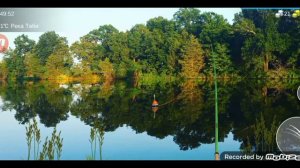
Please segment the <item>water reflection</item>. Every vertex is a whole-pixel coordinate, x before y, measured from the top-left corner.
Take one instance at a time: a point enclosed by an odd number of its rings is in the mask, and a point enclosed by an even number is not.
[[[95,121],[93,126],[90,131],[90,137],[89,141],[91,146],[91,153],[88,157],[87,155],[87,160],[97,160],[97,150],[99,153],[99,160],[102,160],[102,148],[104,141],[105,127],[103,123],[98,121]]]
[[[156,107],[152,107],[153,115],[154,120],[155,119],[155,115],[159,108],[158,106]]]
[[[212,144],[216,143],[215,133],[216,129],[214,103],[214,83],[206,82],[187,81],[180,84],[171,84],[151,86],[133,86],[123,81],[116,82],[90,85],[86,84],[72,84],[64,86],[48,82],[16,84],[0,83],[0,94],[2,101],[2,112],[15,111],[15,119],[21,124],[27,124],[35,118],[39,118],[38,122],[47,127],[56,127],[58,123],[68,120],[71,115],[79,118],[82,122],[91,127],[90,138],[91,152],[86,159],[102,159],[102,147],[104,140],[104,135],[108,132],[112,132],[121,127],[128,126],[138,134],[145,133],[149,136],[161,139],[171,136],[182,151],[197,149],[203,144]],[[222,142],[232,132],[235,140],[241,142],[240,151],[258,151],[277,150],[273,137],[276,126],[287,118],[300,115],[300,104],[295,94],[299,82],[295,81],[280,82],[266,81],[268,82],[258,81],[225,82],[219,81],[219,103],[218,142]],[[151,107],[154,92],[159,102],[159,107]],[[256,130],[265,130],[260,133]],[[276,123],[273,122],[276,115]],[[219,149],[222,150],[222,144]]]
[[[27,145],[28,149],[27,160],[52,160],[57,159],[55,160],[60,160],[62,155],[63,139],[62,137],[61,139],[61,132],[57,133],[56,126],[54,129],[50,138],[46,137],[43,145],[41,150],[40,152],[41,138],[41,132],[38,126],[37,122],[34,117],[32,124],[29,120],[28,126],[25,127],[26,131],[26,137]]]

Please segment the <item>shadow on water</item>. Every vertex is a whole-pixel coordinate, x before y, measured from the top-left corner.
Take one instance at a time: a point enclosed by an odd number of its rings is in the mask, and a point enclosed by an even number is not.
[[[37,122],[33,119],[37,117],[41,120],[38,122],[46,127],[56,127],[58,123],[68,120],[69,115],[75,116],[87,125],[91,126],[90,138],[91,154],[85,159],[102,159],[102,146],[105,132],[112,132],[125,125],[134,130],[137,134],[142,133],[161,139],[172,136],[175,143],[179,146],[180,150],[191,150],[199,147],[203,144],[215,144],[215,125],[214,86],[212,82],[206,82],[186,81],[179,84],[169,83],[162,85],[139,85],[134,87],[125,82],[120,81],[115,83],[105,84],[79,84],[61,85],[48,83],[0,84],[0,93],[3,112],[15,111],[15,119],[21,124],[27,124],[26,132],[29,152],[28,159],[60,159],[60,152],[53,147],[63,138],[56,132],[41,146],[41,134],[35,126]],[[240,151],[258,151],[277,150],[274,140],[274,131],[279,123],[290,117],[300,115],[300,106],[296,94],[299,81],[268,81],[247,80],[238,82],[230,81],[218,81],[218,93],[219,103],[218,142],[223,142],[231,131],[234,140],[241,143]],[[160,104],[159,109],[152,109],[153,93]]]

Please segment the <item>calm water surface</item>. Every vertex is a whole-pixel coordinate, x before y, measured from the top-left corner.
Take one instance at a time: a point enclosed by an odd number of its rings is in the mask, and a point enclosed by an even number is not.
[[[213,160],[215,156],[215,135],[214,86],[209,82],[200,82],[189,81],[178,84],[134,85],[122,81],[92,85],[88,84],[77,84],[61,85],[42,82],[34,83],[12,84],[0,83],[0,160],[27,160],[28,152],[25,127],[35,119],[41,132],[41,142],[40,151],[46,137],[50,137],[54,127],[61,132],[63,143],[61,159],[72,160],[86,160],[93,155],[93,159],[114,160],[161,160]],[[219,152],[228,151],[267,151],[274,151],[278,150],[273,140],[265,144],[261,144],[258,131],[260,123],[264,123],[263,131],[272,132],[272,125],[277,128],[280,123],[291,116],[300,116],[300,102],[295,94],[300,81],[289,81],[280,83],[275,81],[264,82],[258,81],[242,81],[240,82],[219,82],[219,124],[217,128],[219,132]],[[96,147],[92,147],[90,142],[91,128],[101,128],[101,142],[96,142]],[[153,94],[157,95],[156,100],[161,104],[157,109],[152,109]],[[275,135],[270,133],[270,137]]]

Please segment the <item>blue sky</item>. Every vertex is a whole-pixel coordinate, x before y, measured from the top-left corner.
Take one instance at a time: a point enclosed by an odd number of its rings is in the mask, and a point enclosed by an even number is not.
[[[150,19],[155,17],[162,16],[168,19],[172,19],[175,12],[179,10],[178,8],[115,8],[111,9],[103,8],[99,9],[93,8],[95,9],[68,9],[63,12],[64,30],[70,34],[74,34],[69,37],[71,43],[75,40],[78,40],[77,34],[84,35],[88,33],[90,30],[100,27],[98,25],[111,24],[119,30],[124,31],[131,29],[135,24],[144,24]],[[242,11],[238,8],[205,8],[199,10],[203,12],[211,11],[216,13],[221,14],[231,23],[235,13]]]
[[[67,37],[69,44],[71,44],[76,41],[82,36],[88,33],[92,30],[97,28],[101,25],[110,24],[117,28],[118,30],[123,31],[129,30],[136,24],[145,24],[149,19],[160,16],[171,20],[175,12],[179,10],[179,8],[64,8],[55,8],[53,9],[45,9],[45,11],[49,11],[54,14],[59,30],[55,30],[58,34],[62,36]],[[242,10],[239,8],[197,8],[202,12],[214,12],[223,15],[231,24],[234,17],[234,14],[239,12]],[[10,47],[14,48],[13,42],[16,37],[22,34],[27,34],[32,40],[38,41],[39,36],[43,33],[39,32],[38,33],[32,32],[15,32],[11,33],[5,32],[4,34],[7,36],[10,42]],[[53,31],[49,29],[48,31]],[[1,60],[1,54],[0,57]]]

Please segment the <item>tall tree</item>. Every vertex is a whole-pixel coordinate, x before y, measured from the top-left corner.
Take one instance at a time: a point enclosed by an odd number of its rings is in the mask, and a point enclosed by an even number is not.
[[[161,49],[160,53],[157,57],[158,66],[156,68],[160,73],[163,72],[169,74],[175,74],[179,72],[179,66],[178,61],[180,58],[182,44],[186,41],[182,37],[183,30],[178,30],[176,27],[176,22],[173,20],[169,20],[162,17],[158,17],[156,18],[151,19],[147,22],[147,26],[152,33],[153,35],[158,36],[155,38],[159,38],[161,42],[161,44],[157,47]],[[158,64],[161,63],[162,65]],[[152,61],[151,64],[153,63]]]
[[[213,64],[215,64],[217,72],[219,77],[221,76],[224,77],[234,73],[235,68],[230,57],[230,51],[228,46],[224,44],[219,44],[218,42],[215,46],[214,51],[215,52],[211,54],[214,54],[215,58],[212,58],[213,56],[214,55],[210,56],[210,58],[211,60],[207,62],[207,66],[206,73],[211,76],[213,76]]]
[[[290,44],[283,54],[280,55],[280,57],[283,63],[286,63],[286,66],[294,71],[298,71],[296,70],[299,69],[300,65],[300,22],[299,18],[285,17],[283,17],[279,19],[278,27],[278,31],[281,33],[286,33],[287,36],[286,40],[289,40]]]
[[[105,45],[107,45],[107,57],[110,58],[111,62],[116,64],[120,64],[123,61],[128,61],[129,57],[128,39],[128,34],[123,32],[118,32],[120,33],[115,33],[110,36]]]
[[[212,50],[214,50],[215,62],[217,66],[218,75],[233,73],[233,68],[232,59],[230,53],[230,43],[232,36],[233,32],[230,25],[226,19],[221,15],[211,12],[206,12],[200,15],[200,26],[202,30],[199,36],[200,42],[203,46],[206,58],[206,63],[205,71],[207,75],[212,75],[213,71],[213,60],[214,62]]]
[[[35,45],[35,41],[30,39],[29,39],[27,35],[21,34],[23,35],[18,36],[14,41],[15,46],[15,50],[14,50],[17,55],[21,57],[24,57],[25,54],[33,49]]]
[[[24,59],[26,53],[33,50],[35,43],[34,41],[28,38],[28,36],[24,34],[19,36],[14,40],[15,48],[13,51],[12,49],[6,52],[4,57],[6,64],[7,62],[7,66],[9,73],[9,78],[14,79],[21,79],[23,78],[25,74],[25,70]]]
[[[242,48],[242,56],[245,63],[245,69],[255,73],[266,74],[273,62],[279,61],[278,56],[286,50],[289,45],[289,40],[287,34],[283,33],[280,33],[278,25],[279,21],[275,16],[275,10],[242,10],[242,16],[246,19],[239,19],[240,23],[237,23],[237,25],[240,25],[240,29],[248,32],[253,35],[246,39]],[[247,28],[245,23],[247,22],[250,23]],[[256,26],[254,28],[253,23]]]
[[[101,46],[104,48],[105,56],[105,57],[109,57],[111,61],[114,53],[110,44],[111,44],[111,37],[119,33],[119,32],[116,28],[111,25],[102,25],[104,26],[100,26],[97,30],[95,30],[90,33],[92,37],[97,38],[97,43],[102,45]]]
[[[131,75],[135,76],[135,78],[137,78],[142,70],[146,71],[149,67],[147,69],[147,64],[146,60],[147,56],[146,52],[148,48],[148,39],[150,38],[151,34],[150,30],[145,25],[141,24],[136,24],[128,33],[128,40],[129,56],[130,62],[126,63],[128,68],[128,74]]]
[[[48,58],[55,50],[62,40],[64,43],[68,43],[67,42],[66,38],[61,37],[53,31],[52,31],[42,34],[39,38],[39,40],[36,46],[36,47],[35,51],[40,60],[42,65],[46,65],[47,60]]]
[[[89,68],[90,71],[97,72],[99,71],[98,66],[98,62],[103,59],[104,59],[104,52],[103,47],[96,42],[86,37],[90,35],[88,34],[80,39],[80,41],[78,41],[72,44],[72,45],[70,48],[72,53],[81,63],[83,67]]]
[[[46,63],[47,75],[48,78],[56,77],[60,75],[69,75],[70,71],[70,67],[72,66],[73,62],[73,60],[69,51],[69,49],[65,41],[61,40],[53,52],[48,58]]]
[[[42,67],[39,60],[37,56],[37,55],[32,52],[27,52],[29,53],[26,53],[24,61],[26,72],[26,76],[28,77],[41,78],[43,74],[44,70],[44,69],[43,65]]]
[[[197,38],[200,33],[201,30],[200,25],[200,10],[193,8],[182,8],[173,15],[173,18],[176,24],[177,28],[177,29],[181,30],[184,29],[189,33],[194,34]]]
[[[182,65],[181,76],[182,76],[186,78],[195,78],[199,77],[200,72],[203,68],[205,64],[204,61],[204,57],[203,55],[204,53],[199,42],[198,41],[194,36],[191,36],[189,41],[186,47],[185,46],[185,51],[183,56],[183,60],[180,61],[181,67]]]

